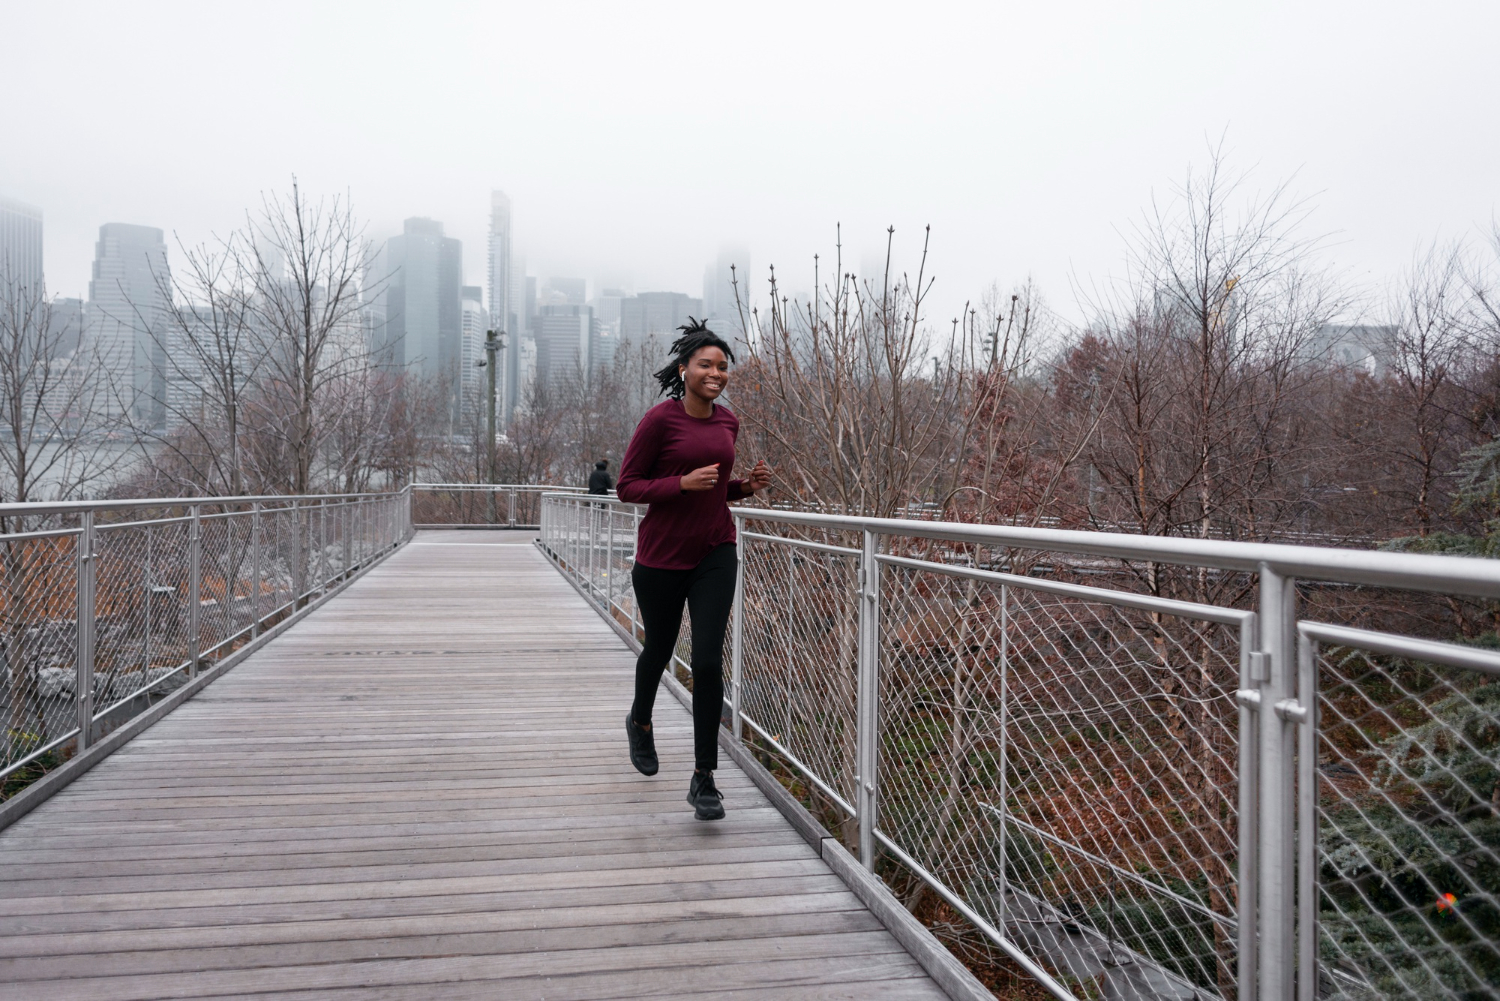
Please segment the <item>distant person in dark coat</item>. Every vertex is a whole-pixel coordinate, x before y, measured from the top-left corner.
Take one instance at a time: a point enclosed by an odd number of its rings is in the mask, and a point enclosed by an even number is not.
[[[588,485],[588,493],[602,495],[608,493],[613,486],[613,480],[607,470],[608,466],[608,460],[598,460],[595,465],[595,469],[590,475]]]

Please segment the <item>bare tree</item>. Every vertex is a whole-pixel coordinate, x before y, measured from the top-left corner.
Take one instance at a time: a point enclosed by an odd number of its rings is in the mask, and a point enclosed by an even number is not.
[[[1037,524],[1044,519],[1071,525],[1082,519],[1070,495],[1072,469],[1099,422],[1098,407],[1089,407],[1081,424],[1058,419],[1070,411],[1055,406],[1036,355],[1039,332],[1051,324],[1049,314],[1034,283],[1028,281],[1002,300],[995,288],[961,321],[970,327],[959,342],[978,352],[969,364],[974,368],[969,406],[973,420],[961,423],[954,466],[954,480],[943,515],[956,520]],[[1091,372],[1083,393],[1089,396],[1110,390],[1098,386],[1098,372]]]
[[[136,428],[136,433],[154,444],[156,453],[151,462],[161,492],[243,495],[249,482],[261,489],[260,477],[247,469],[243,437],[247,412],[266,359],[266,342],[257,329],[254,307],[255,281],[251,254],[243,248],[244,236],[235,233],[216,247],[178,245],[184,262],[174,273],[155,276],[165,308],[159,323],[148,330],[166,364],[166,390],[156,404],[165,417],[164,428]]]
[[[565,439],[564,416],[559,402],[547,386],[534,382],[523,389],[523,397],[497,450],[497,476],[500,481],[516,483],[549,483],[557,473]]]
[[[843,272],[841,244],[836,257],[836,277],[817,291],[809,303],[795,303],[781,295],[772,269],[770,314],[742,316],[748,357],[731,390],[738,412],[752,433],[769,447],[784,487],[800,502],[827,504],[845,511],[888,516],[922,503],[940,506],[954,494],[953,446],[974,416],[969,404],[974,382],[974,325],[956,323],[948,340],[935,339],[922,313],[932,279],[926,274],[928,247],[925,237],[921,265],[916,276],[892,275],[889,260],[894,231],[889,229],[886,274],[874,283]]]
[[[120,410],[95,345],[80,328],[82,316],[68,319],[56,314],[43,286],[24,284],[8,271],[0,271],[0,503],[77,499],[100,484],[129,453],[112,415]],[[49,733],[40,681],[45,641],[38,637],[43,623],[72,615],[67,606],[75,539],[71,537],[15,537],[44,526],[47,516],[0,515],[0,572],[4,591],[0,601],[0,700],[10,735],[40,742]]]
[[[102,482],[130,453],[117,433],[120,424],[111,414],[121,409],[108,370],[101,362],[95,344],[81,328],[82,316],[70,319],[57,315],[42,286],[28,287],[6,273],[0,275],[0,423],[0,497],[6,502],[73,499]],[[21,531],[14,519],[0,518],[0,531]]]
[[[1244,194],[1245,177],[1227,172],[1221,149],[1214,148],[1206,171],[1190,174],[1168,205],[1155,204],[1132,239],[1130,278],[1118,303],[1095,303],[1094,346],[1101,382],[1111,387],[1088,458],[1101,495],[1088,503],[1095,520],[1151,534],[1266,538],[1294,524],[1321,467],[1302,403],[1315,370],[1311,340],[1345,304],[1331,277],[1311,263],[1317,241],[1300,236],[1307,209],[1282,185],[1259,197]],[[1074,393],[1073,405],[1098,403]]]
[[[1464,444],[1453,435],[1461,421],[1458,410],[1463,404],[1458,384],[1468,336],[1462,321],[1465,293],[1462,271],[1462,248],[1456,244],[1443,248],[1434,247],[1413,265],[1397,295],[1393,308],[1395,333],[1389,391],[1385,395],[1384,450],[1402,467],[1386,491],[1404,496],[1409,527],[1419,536],[1429,535],[1435,522],[1451,505],[1446,483]]]
[[[446,453],[451,437],[447,425],[449,390],[444,380],[422,380],[410,372],[376,364],[368,358],[345,366],[341,375],[324,383],[321,418],[327,427],[322,436],[321,476],[332,488],[346,492],[366,491],[376,487],[397,488],[413,480],[421,466]],[[424,450],[424,443],[435,445]]]
[[[339,357],[339,341],[356,342],[365,336],[361,321],[362,281],[370,269],[370,253],[347,197],[309,202],[294,177],[289,195],[266,195],[260,217],[249,224],[255,293],[252,305],[265,345],[262,415],[264,431],[283,449],[282,489],[292,493],[308,493],[328,425],[321,414],[325,391],[337,380],[348,377],[351,367],[368,363]]]

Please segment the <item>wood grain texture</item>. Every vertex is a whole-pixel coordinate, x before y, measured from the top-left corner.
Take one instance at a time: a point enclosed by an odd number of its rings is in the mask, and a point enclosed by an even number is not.
[[[632,688],[633,654],[529,545],[470,532],[422,532],[412,544],[0,835],[0,994],[38,999],[279,997],[402,998],[942,999],[945,995],[798,833],[726,757],[718,776],[729,816],[719,823],[697,823],[684,799],[692,765],[691,719],[663,692],[656,715],[662,773],[647,779],[630,768],[621,731]]]

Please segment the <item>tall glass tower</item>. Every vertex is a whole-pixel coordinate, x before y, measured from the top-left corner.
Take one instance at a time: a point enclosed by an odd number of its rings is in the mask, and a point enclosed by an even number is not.
[[[119,223],[101,225],[90,281],[87,328],[98,349],[98,360],[111,384],[106,408],[113,417],[127,409],[134,419],[155,429],[165,425],[166,381],[166,285],[169,275],[163,229]]]
[[[525,318],[515,298],[511,200],[503,191],[492,191],[489,242],[489,280],[490,322],[506,333],[504,355],[501,372],[502,378],[497,388],[502,425],[507,425],[520,397],[521,383],[519,376],[521,343]]]
[[[384,255],[392,276],[386,290],[385,332],[393,363],[424,377],[446,380],[449,387],[451,407],[456,416],[462,375],[460,369],[462,345],[462,278],[461,241],[444,236],[442,223],[430,219],[412,218],[405,220],[402,234],[388,239]]]
[[[40,295],[43,291],[43,225],[41,208],[0,196],[0,294],[10,294],[13,289],[19,294]]]

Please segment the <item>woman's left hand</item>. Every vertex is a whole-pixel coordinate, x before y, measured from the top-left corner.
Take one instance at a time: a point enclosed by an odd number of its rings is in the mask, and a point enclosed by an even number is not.
[[[758,461],[747,477],[745,483],[752,493],[757,493],[770,485],[773,473],[772,469],[763,459]]]

